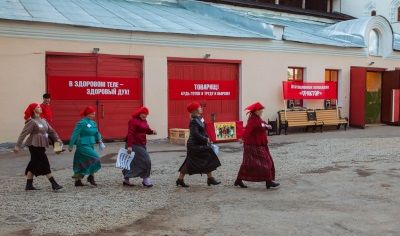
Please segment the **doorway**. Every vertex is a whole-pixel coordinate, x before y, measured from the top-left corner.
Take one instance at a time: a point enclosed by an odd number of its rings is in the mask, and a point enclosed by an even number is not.
[[[365,114],[365,118],[366,124],[377,124],[381,123],[381,117],[382,95],[382,73],[380,72],[372,72],[368,71],[367,74],[366,79],[365,108],[366,106]]]

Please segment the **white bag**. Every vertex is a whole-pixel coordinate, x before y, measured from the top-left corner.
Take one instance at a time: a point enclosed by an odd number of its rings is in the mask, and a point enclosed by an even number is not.
[[[132,151],[129,155],[127,149],[123,148],[120,148],[120,149],[117,156],[116,167],[121,169],[130,170],[130,165],[134,158],[135,153]]]
[[[215,145],[216,144],[211,144],[211,147],[215,154],[218,155],[219,151],[219,146]]]

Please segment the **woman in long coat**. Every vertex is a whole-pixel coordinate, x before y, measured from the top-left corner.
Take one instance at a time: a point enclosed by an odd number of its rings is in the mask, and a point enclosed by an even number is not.
[[[189,125],[190,133],[189,138],[187,144],[187,157],[182,165],[179,170],[180,174],[176,182],[176,186],[189,187],[184,181],[184,176],[187,174],[191,175],[196,174],[207,174],[207,182],[208,186],[213,185],[217,185],[221,183],[212,176],[212,171],[216,170],[221,164],[217,156],[212,149],[210,144],[210,140],[206,132],[205,124],[202,115],[203,111],[201,105],[197,102],[193,102],[186,108],[191,115],[190,123]]]
[[[101,169],[101,165],[99,155],[96,151],[94,147],[95,143],[99,143],[101,147],[105,145],[102,142],[102,137],[98,129],[95,120],[96,112],[95,108],[89,106],[80,114],[84,116],[79,122],[77,122],[70,139],[69,145],[69,149],[70,153],[73,149],[73,146],[76,145],[76,150],[74,156],[73,165],[73,169],[74,173],[73,177],[75,180],[75,186],[79,187],[84,185],[81,180],[87,175],[87,180],[92,186],[97,186],[95,181],[94,174]]]
[[[134,186],[134,184],[130,183],[130,178],[139,177],[143,179],[142,184],[146,187],[152,187],[153,185],[150,180],[151,164],[151,160],[146,147],[147,142],[146,135],[155,135],[158,133],[150,128],[146,119],[149,113],[148,107],[142,107],[133,113],[131,120],[128,123],[128,128],[127,141],[126,145],[129,153],[134,152],[135,156],[134,160],[131,162],[131,166],[130,170],[123,170],[124,179],[123,184],[125,186]]]
[[[26,122],[24,127],[18,139],[14,152],[18,152],[24,146],[28,146],[31,157],[31,159],[25,171],[27,179],[25,190],[38,190],[33,185],[33,176],[46,175],[50,182],[53,190],[58,190],[62,188],[55,180],[51,173],[49,161],[45,152],[47,147],[49,147],[49,137],[56,141],[61,142],[61,141],[58,135],[45,119],[41,119],[42,109],[38,103],[31,103],[26,109],[24,118]],[[23,143],[28,134],[29,136],[24,144]]]
[[[249,113],[249,117],[243,136],[244,150],[242,163],[236,180],[234,185],[243,188],[248,188],[242,181],[261,182],[266,181],[266,188],[276,187],[280,184],[275,182],[275,170],[274,163],[269,150],[267,135],[267,130],[271,128],[261,117],[264,109],[263,105],[257,102],[247,107],[246,109]]]

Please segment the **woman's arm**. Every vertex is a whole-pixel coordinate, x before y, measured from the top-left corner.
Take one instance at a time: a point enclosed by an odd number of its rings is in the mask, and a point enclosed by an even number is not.
[[[76,142],[80,135],[81,131],[85,125],[85,123],[82,119],[81,121],[77,122],[70,139],[69,145],[69,149],[71,150]]]
[[[25,125],[22,131],[19,136],[16,146],[16,148],[22,148],[23,142],[28,135],[32,133],[36,123],[35,122],[33,119],[30,119]]]
[[[206,143],[209,141],[208,137],[201,134],[199,130],[199,124],[196,124],[198,123],[194,121],[193,123],[193,120],[190,124],[189,130],[190,128],[190,134],[194,136],[193,137],[201,142]]]
[[[51,140],[60,142],[61,141],[58,134],[56,132],[48,122],[46,121],[48,128],[47,134],[48,133]]]
[[[131,148],[132,146],[134,134],[136,129],[136,125],[135,125],[133,120],[130,120],[128,123],[128,127],[127,144],[127,148]]]

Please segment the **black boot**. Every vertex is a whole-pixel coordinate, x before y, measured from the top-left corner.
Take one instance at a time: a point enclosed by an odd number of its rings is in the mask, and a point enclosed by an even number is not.
[[[207,184],[208,186],[213,185],[218,185],[222,182],[216,181],[214,177],[211,177],[207,179]]]
[[[75,182],[75,186],[78,187],[86,186],[82,183],[81,179],[77,179]]]
[[[247,187],[243,182],[242,180],[238,179],[237,179],[234,184],[234,186],[239,186],[241,188],[247,188]]]
[[[54,190],[58,190],[64,188],[58,184],[52,176],[51,178],[49,178],[50,183],[51,181],[52,189]]]
[[[186,188],[190,186],[188,185],[186,185],[183,179],[177,179],[176,182],[176,186],[180,186]]]
[[[271,181],[267,181],[266,184],[266,188],[269,189],[272,187],[273,188],[277,187],[281,184]]]
[[[24,189],[28,191],[29,190],[40,190],[36,188],[33,186],[33,179],[27,179],[26,188]]]
[[[93,175],[89,175],[87,178],[87,180],[91,185],[96,186],[98,185],[96,183]]]

